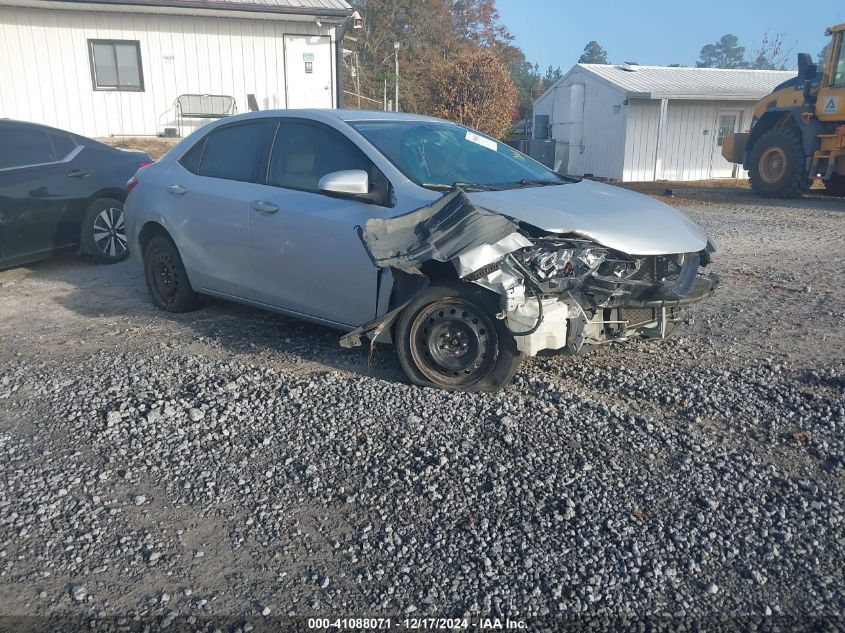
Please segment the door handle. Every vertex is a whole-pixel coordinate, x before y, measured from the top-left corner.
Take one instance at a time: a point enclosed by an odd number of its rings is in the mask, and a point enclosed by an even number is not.
[[[250,205],[253,210],[259,213],[266,214],[271,214],[275,213],[279,210],[278,206],[270,202],[264,201],[253,201]]]
[[[167,189],[168,193],[175,196],[180,196],[184,195],[187,191],[187,189],[177,184],[172,184]]]
[[[81,169],[74,169],[66,174],[67,177],[76,178],[83,178],[88,177],[89,173]]]

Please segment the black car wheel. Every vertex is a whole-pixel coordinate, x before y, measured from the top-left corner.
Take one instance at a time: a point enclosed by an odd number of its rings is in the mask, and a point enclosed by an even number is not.
[[[510,382],[519,365],[520,357],[514,337],[506,328],[503,321],[494,317],[499,299],[480,288],[476,289],[463,283],[453,286],[432,286],[405,308],[397,323],[395,340],[400,363],[411,381],[418,385],[458,391],[494,391],[502,388]]]
[[[153,302],[159,309],[174,313],[191,311],[197,309],[200,304],[200,297],[192,288],[177,248],[170,238],[163,235],[155,235],[149,242],[144,250],[144,267],[146,283]]]
[[[109,264],[124,260],[128,254],[128,246],[124,221],[123,203],[117,199],[107,198],[101,198],[94,201],[87,209],[82,226],[81,242],[84,252],[92,257],[96,262]]]

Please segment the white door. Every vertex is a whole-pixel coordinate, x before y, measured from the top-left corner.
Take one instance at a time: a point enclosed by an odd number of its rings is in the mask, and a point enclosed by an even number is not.
[[[328,36],[292,35],[284,34],[286,104],[286,108],[330,108],[334,107],[333,86],[333,59],[331,38]]]
[[[711,162],[711,178],[735,178],[741,175],[737,173],[741,166],[728,162],[721,154],[722,147],[726,136],[739,131],[742,123],[742,110],[719,110],[717,116]]]

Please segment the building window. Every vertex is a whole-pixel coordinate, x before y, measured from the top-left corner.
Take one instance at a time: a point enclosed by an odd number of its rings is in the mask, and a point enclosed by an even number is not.
[[[736,128],[736,122],[737,118],[736,115],[720,115],[717,136],[717,146],[722,147],[726,136],[733,134]]]
[[[95,90],[140,91],[144,90],[139,41],[123,40],[89,40],[89,52],[93,86]]]

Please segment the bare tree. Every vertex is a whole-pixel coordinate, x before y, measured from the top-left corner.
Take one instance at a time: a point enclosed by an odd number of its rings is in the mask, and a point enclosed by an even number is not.
[[[753,59],[749,64],[749,68],[769,70],[786,70],[794,49],[794,44],[787,48],[784,43],[785,34],[781,33],[776,33],[772,36],[766,31],[760,44],[753,49],[752,55]]]

